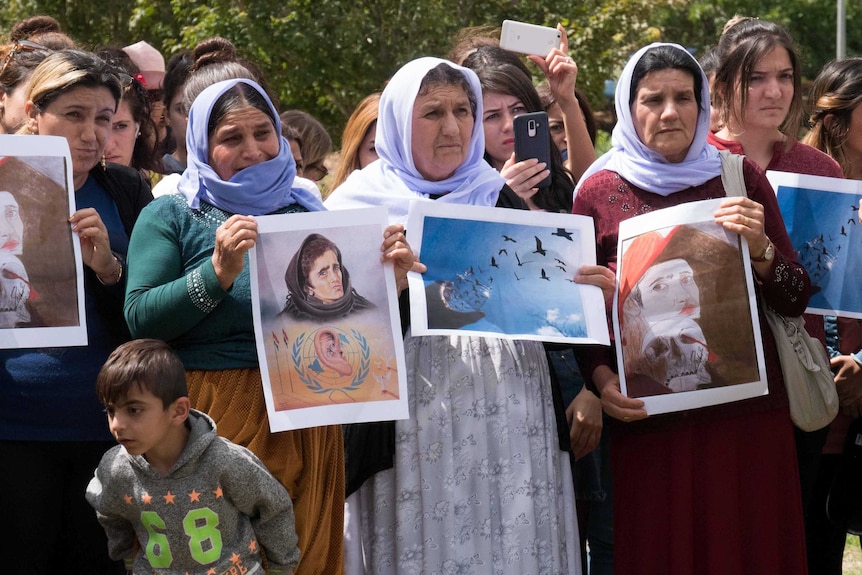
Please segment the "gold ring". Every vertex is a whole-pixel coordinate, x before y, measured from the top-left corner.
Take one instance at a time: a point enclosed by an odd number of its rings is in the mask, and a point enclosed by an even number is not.
[[[743,218],[743,226],[748,227],[749,220],[748,219],[746,216],[742,216]]]

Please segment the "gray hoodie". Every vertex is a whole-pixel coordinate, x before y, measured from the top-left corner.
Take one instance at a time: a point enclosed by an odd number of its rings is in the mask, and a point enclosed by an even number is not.
[[[143,456],[130,456],[123,446],[115,446],[104,455],[86,494],[108,536],[110,555],[114,560],[134,558],[133,573],[183,574],[188,573],[262,573],[260,549],[265,549],[270,574],[288,572],[298,564],[299,558],[291,498],[285,489],[250,451],[216,435],[214,422],[205,414],[192,409],[188,418],[191,428],[186,448],[166,476],[160,475]]]

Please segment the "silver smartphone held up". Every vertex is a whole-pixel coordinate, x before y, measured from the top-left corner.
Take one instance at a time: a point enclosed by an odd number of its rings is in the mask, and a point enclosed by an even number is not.
[[[551,49],[559,47],[561,40],[561,32],[555,28],[542,26],[510,20],[505,20],[502,25],[500,47],[507,50],[545,57]]]

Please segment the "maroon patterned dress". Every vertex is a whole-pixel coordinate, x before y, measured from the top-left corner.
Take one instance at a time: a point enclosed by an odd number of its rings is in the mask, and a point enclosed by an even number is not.
[[[628,424],[615,421],[611,424],[613,477],[615,573],[619,575],[689,575],[766,574],[803,575],[807,574],[801,500],[792,426],[776,348],[769,326],[760,321],[769,389],[767,396],[679,413],[659,415]],[[591,216],[595,219],[598,262],[615,271],[619,223],[627,218],[682,203],[726,196],[719,178],[665,197],[634,187],[614,172],[599,171],[584,182],[575,200],[573,213]],[[777,252],[768,278],[755,280],[755,289],[778,312],[798,316],[807,306],[811,284],[805,271],[795,258],[772,190],[758,166],[746,160],[744,169],[749,197],[764,205],[766,231]],[[600,365],[615,366],[613,349],[597,347],[586,348],[579,359],[585,375]]]

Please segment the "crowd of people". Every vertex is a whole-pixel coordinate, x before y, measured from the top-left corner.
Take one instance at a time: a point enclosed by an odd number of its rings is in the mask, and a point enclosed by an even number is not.
[[[782,26],[756,18],[734,17],[700,61],[676,43],[646,45],[629,57],[616,84],[611,150],[596,157],[596,117],[577,83],[578,66],[569,54],[567,33],[547,55],[525,57],[503,49],[487,30],[464,31],[446,58],[426,56],[407,62],[378,91],[361,100],[346,124],[338,154],[324,125],[303,110],[279,110],[260,69],[225,38],[211,37],[167,60],[147,42],[84,51],[49,15],[19,21],[0,48],[0,134],[61,136],[69,143],[75,209],[68,221],[80,244],[87,334],[84,347],[0,349],[0,455],[8,464],[0,479],[0,503],[10,519],[5,567],[10,573],[126,573],[464,574],[539,575],[840,574],[846,533],[826,511],[850,423],[862,415],[862,321],[805,313],[806,329],[829,350],[842,412],[829,427],[805,432],[792,424],[776,341],[761,312],[764,305],[786,316],[802,316],[816,287],[791,242],[766,170],[862,180],[862,58],[827,63],[804,98],[798,50]],[[380,240],[381,260],[392,263],[399,292],[410,418],[404,420],[271,432],[255,340],[249,255],[258,237],[257,216],[370,207],[385,206],[390,218]],[[426,271],[405,238],[410,203],[431,202],[590,216],[595,226],[596,263],[572,271],[570,281],[602,290],[610,329],[616,293],[627,324],[611,346],[555,344],[471,335],[417,337],[411,330],[407,273]],[[751,338],[717,343],[702,318],[734,320],[712,295],[744,291],[741,269],[700,287],[691,279],[729,244],[694,228],[679,226],[665,236],[645,234],[618,260],[621,223],[639,215],[710,198],[718,205],[711,217],[723,233],[745,238],[760,320]],[[374,306],[353,289],[336,244],[310,233],[288,268],[286,317],[338,317]],[[732,380],[760,333],[768,395],[652,417],[638,395],[678,392]],[[18,280],[16,312],[1,327],[37,327],[39,305],[25,271],[37,253],[19,213],[20,189],[0,190],[6,215],[2,243],[4,278]],[[729,360],[719,369],[704,355],[696,372],[670,376],[666,370],[624,368],[630,394],[624,394],[617,357],[639,357],[664,321],[681,321],[692,330],[686,342]],[[543,111],[548,113],[550,161],[515,160],[514,117]],[[743,156],[744,196],[728,194],[722,179],[721,150]],[[460,328],[477,320],[470,312],[450,311],[448,319]],[[334,288],[316,284],[315,268],[332,268]]]

